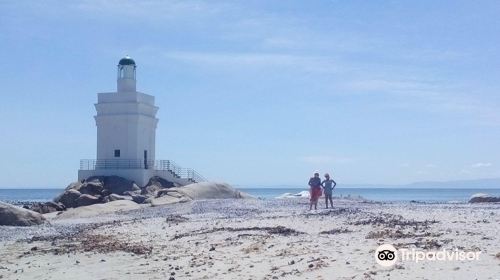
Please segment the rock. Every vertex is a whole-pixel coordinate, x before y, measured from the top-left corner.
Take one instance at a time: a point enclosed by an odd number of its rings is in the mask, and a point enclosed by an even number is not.
[[[141,194],[149,196],[158,197],[158,196],[157,192],[163,189],[166,189],[174,187],[180,187],[180,185],[176,183],[172,182],[169,181],[157,176],[153,176],[155,177],[150,178],[149,182],[141,189]]]
[[[176,203],[180,203],[198,199],[213,199],[244,198],[246,199],[254,197],[236,190],[229,185],[224,183],[202,182],[179,187],[164,189],[159,192],[162,196],[155,198],[148,198],[144,203],[149,203],[154,206],[166,205]]]
[[[120,200],[114,201],[108,203],[102,204],[101,203],[92,205],[69,209],[65,211],[54,217],[54,219],[58,220],[62,219],[85,218],[103,215],[103,214],[116,212],[119,211],[125,211],[139,209],[144,207],[132,201],[124,200]]]
[[[140,191],[140,189],[134,182],[118,176],[95,176],[85,179],[83,185],[81,188],[85,188],[88,194],[101,194],[104,196],[113,193],[121,195],[128,191]]]
[[[254,198],[249,195],[236,190],[229,185],[224,183],[205,182],[192,184],[179,187],[179,185],[158,177],[152,177],[144,188],[140,188],[132,181],[116,176],[94,176],[83,181],[83,183],[77,182],[70,184],[65,192],[53,201],[62,203],[67,208],[72,208],[86,205],[90,205],[101,202],[106,203],[119,200],[130,200],[140,204],[149,203],[153,206],[186,202],[195,199],[216,199],[239,198]],[[162,199],[155,199],[157,197]]]
[[[488,194],[482,193],[477,193],[473,195],[472,195],[469,201],[469,203],[477,203],[494,202],[500,202],[500,197],[496,197]]]
[[[100,195],[103,193],[104,187],[102,182],[97,180],[93,180],[95,181],[85,182],[79,189],[80,193],[85,194],[89,194],[94,196],[99,195]]]
[[[152,207],[167,205],[171,204],[182,203],[191,201],[191,199],[190,198],[185,196],[180,198],[167,195],[157,198],[150,198],[146,199],[144,203],[150,203]]]
[[[145,187],[141,189],[141,195],[145,195],[153,197],[156,197],[159,190],[162,190],[161,186],[155,185],[148,185],[150,186],[145,186]]]
[[[134,182],[118,176],[94,176],[80,182],[76,182],[69,184],[64,193],[63,193],[54,199],[54,202],[63,204],[67,208],[72,208],[81,206],[94,204],[100,202],[107,202],[122,199],[132,200],[132,195],[140,195],[141,190]],[[137,197],[136,201],[143,201],[143,197]],[[87,196],[82,196],[77,204],[77,199],[84,194]],[[109,197],[110,194],[120,195],[117,197],[115,196]],[[118,197],[124,194],[129,196],[122,197]]]
[[[152,185],[156,185],[161,187],[162,188],[166,188],[177,187],[181,186],[179,184],[172,182],[158,176],[155,176],[151,177],[147,185],[145,186]]]
[[[0,225],[15,226],[29,226],[42,224],[46,219],[39,213],[29,210],[11,205],[6,203],[0,202]]]
[[[141,190],[137,190],[135,191],[127,191],[122,194],[125,195],[132,196],[136,195],[140,195],[141,194]]]
[[[118,176],[100,176],[98,177],[92,177],[86,180],[86,181],[91,180],[98,178],[101,182],[103,182],[104,189],[110,193],[112,193],[122,195],[125,193],[123,192],[132,191],[136,191],[141,189],[134,182]]]
[[[115,194],[113,193],[108,196],[109,200],[109,201],[124,200],[133,200],[131,196],[127,196]]]
[[[77,207],[86,206],[95,204],[99,202],[99,200],[97,197],[87,194],[82,194],[76,199],[76,203]]]
[[[57,203],[49,201],[50,202],[36,203],[32,205],[28,209],[39,213],[42,214],[50,213],[59,211],[63,211],[67,208],[61,203]]]
[[[57,203],[50,201],[44,203],[45,206],[54,208],[57,211],[63,211],[67,208],[61,203]]]
[[[199,182],[201,183],[196,183],[177,188],[172,188],[172,190],[175,190],[187,196],[192,199],[216,199],[239,198],[243,198],[248,199],[253,197],[245,193],[236,190],[227,183],[205,182]]]
[[[72,183],[71,183],[67,186],[65,190],[68,190],[73,189],[79,191],[79,190],[82,186],[83,184],[80,182],[74,182]]]
[[[141,204],[145,203],[145,202],[148,197],[143,195],[133,195],[132,198],[133,201],[139,204]]]
[[[175,197],[180,198],[184,196],[185,195],[181,193],[177,190],[179,189],[175,189],[171,188],[173,189],[162,189],[158,191],[155,197],[163,197],[161,196],[167,195]]]
[[[78,191],[74,189],[70,189],[68,190],[67,190],[62,194],[54,199],[55,204],[56,203],[61,203],[67,208],[72,208],[77,207],[77,205],[76,200],[80,197],[81,193]]]
[[[79,182],[75,182],[70,184],[66,189],[65,193],[64,193],[54,200],[56,202],[60,202],[67,207],[77,207],[76,202],[74,202],[81,194],[85,194],[90,195],[94,197],[100,198],[102,194],[104,189],[103,187],[103,183],[96,178],[89,180],[83,182],[83,183]]]

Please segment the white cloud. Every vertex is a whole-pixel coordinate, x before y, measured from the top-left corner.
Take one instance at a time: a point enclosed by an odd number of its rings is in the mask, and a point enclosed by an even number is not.
[[[492,165],[492,163],[487,162],[489,163],[477,162],[479,163],[475,163],[471,165],[472,168],[476,168],[491,167]]]
[[[350,163],[355,161],[355,159],[350,157],[339,157],[327,155],[312,155],[308,156],[305,156],[300,158],[301,161],[311,164],[321,165],[322,164],[339,164]]]
[[[317,155],[313,155],[309,156],[306,156],[301,158],[301,160],[307,163],[314,164],[321,164],[330,163],[334,160],[333,159],[331,156]]]
[[[289,69],[300,69],[301,71],[318,72],[334,72],[339,70],[338,65],[333,58],[328,57],[305,55],[298,55],[282,53],[250,52],[246,53],[242,52],[207,52],[185,51],[170,51],[162,53],[165,58],[191,63],[201,66],[212,65],[220,67],[246,67],[250,66],[263,67],[275,66],[280,67],[286,67]]]
[[[389,91],[394,92],[427,92],[431,93],[439,87],[433,82],[420,80],[392,79],[381,79],[369,78],[367,79],[361,79],[349,82],[346,86],[346,88],[359,91],[381,91],[385,92]]]
[[[219,12],[222,4],[215,5],[202,1],[187,0],[185,1],[155,1],[105,0],[93,1],[83,1],[69,4],[70,8],[75,8],[81,11],[102,16],[109,16],[128,17],[141,18],[149,20],[155,19],[159,19],[163,20],[168,19],[185,17],[189,15],[204,16],[215,14]]]

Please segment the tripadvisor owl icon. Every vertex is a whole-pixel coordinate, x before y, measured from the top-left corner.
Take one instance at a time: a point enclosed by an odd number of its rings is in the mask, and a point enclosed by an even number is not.
[[[395,247],[393,245],[389,244],[383,244],[376,249],[375,254],[375,258],[376,262],[382,266],[387,267],[389,267],[393,265],[397,262],[397,251]]]

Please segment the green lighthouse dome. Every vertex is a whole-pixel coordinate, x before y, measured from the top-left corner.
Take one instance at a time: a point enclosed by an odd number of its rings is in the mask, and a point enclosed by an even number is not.
[[[126,56],[119,61],[119,65],[135,65],[135,61],[131,58],[128,56]]]

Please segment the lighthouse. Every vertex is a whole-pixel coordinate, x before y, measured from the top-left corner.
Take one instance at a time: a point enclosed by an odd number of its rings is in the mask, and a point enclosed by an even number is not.
[[[148,162],[155,161],[155,137],[158,120],[156,116],[158,109],[155,105],[154,96],[136,91],[136,65],[134,60],[127,56],[119,61],[117,68],[117,92],[98,94],[98,102],[95,106],[97,113],[95,117],[97,129],[97,160],[109,160],[124,163],[128,160],[131,164],[138,165],[142,165],[144,169],[148,170]]]
[[[98,93],[98,101],[95,105],[96,112],[95,121],[97,128],[97,159],[81,160],[78,175],[79,181],[94,176],[119,176],[133,181],[142,186],[146,185],[151,177],[156,176],[183,185],[194,182],[204,181],[203,177],[192,169],[180,167],[170,160],[155,160],[156,131],[158,122],[156,115],[159,109],[155,104],[154,96],[137,91],[137,66],[134,60],[128,56],[119,60],[117,67],[117,92],[108,92]]]

